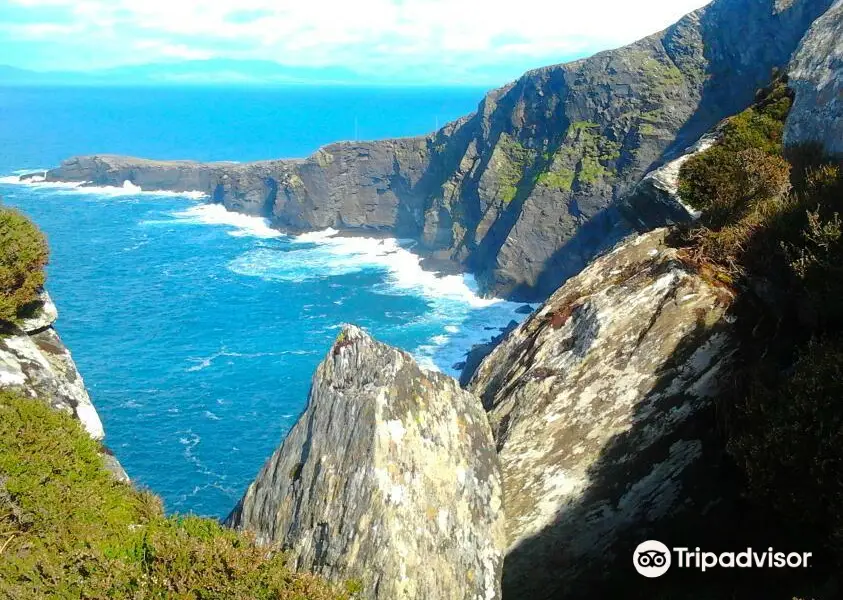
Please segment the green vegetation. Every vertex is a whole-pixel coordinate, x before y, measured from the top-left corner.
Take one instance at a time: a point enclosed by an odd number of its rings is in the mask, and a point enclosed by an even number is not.
[[[640,58],[640,67],[642,71],[646,75],[646,80],[651,82],[658,90],[663,91],[668,88],[677,86],[684,83],[684,78],[681,71],[672,63],[666,64],[643,53]]]
[[[104,468],[99,447],[74,420],[35,400],[24,399],[8,392],[0,392],[0,596],[13,599],[50,598],[122,599],[127,598],[320,600],[346,597],[312,576],[292,573],[283,565],[283,556],[257,547],[250,538],[220,526],[216,521],[194,517],[164,517],[159,499],[114,480]]]
[[[510,204],[515,198],[521,181],[535,158],[536,152],[525,147],[505,133],[501,133],[498,143],[494,151],[492,160],[499,183],[499,197],[504,204]]]
[[[556,171],[547,171],[539,175],[537,179],[537,183],[550,188],[557,188],[566,191],[571,191],[575,176],[575,172],[567,168],[563,167]]]
[[[577,121],[571,123],[569,131],[572,132],[576,132],[587,131],[591,129],[599,129],[599,124],[589,121]]]
[[[571,122],[562,146],[551,156],[544,156],[549,168],[536,177],[536,183],[567,191],[572,189],[574,183],[593,184],[615,171],[606,164],[620,157],[621,144],[610,140],[599,133],[599,124],[588,121]]]
[[[744,405],[737,407],[743,426],[739,435],[734,436],[731,443],[731,451],[742,460],[753,497],[771,504],[773,508],[809,531],[819,532],[831,544],[838,555],[843,551],[843,450],[843,412],[840,405],[843,398],[843,342],[838,338],[810,341],[796,351],[794,364],[786,375],[767,372],[752,379]]]
[[[843,166],[812,147],[782,148],[782,131],[792,98],[784,80],[779,78],[769,88],[761,91],[754,106],[724,123],[722,138],[713,148],[690,159],[680,171],[680,192],[685,200],[704,211],[699,226],[681,230],[677,237],[684,257],[717,285],[728,285],[738,294],[734,306],[741,349],[733,387],[720,401],[729,451],[745,475],[748,495],[761,507],[772,507],[780,521],[797,527],[802,541],[815,540],[835,549],[835,560],[843,562],[843,328]]]
[[[34,224],[18,211],[7,208],[0,208],[0,320],[12,321],[38,298],[38,294],[45,281],[44,269],[48,260],[48,247],[44,236]]]

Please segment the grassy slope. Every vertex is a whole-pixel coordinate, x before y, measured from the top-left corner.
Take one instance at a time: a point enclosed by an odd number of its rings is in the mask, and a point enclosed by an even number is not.
[[[36,400],[24,399],[10,392],[0,392],[0,596],[7,598],[136,598],[245,599],[324,600],[346,597],[311,575],[292,573],[283,566],[283,556],[257,548],[247,536],[222,528],[216,521],[194,517],[165,517],[157,497],[117,482],[104,470],[98,444],[90,439],[74,419],[55,412]]]

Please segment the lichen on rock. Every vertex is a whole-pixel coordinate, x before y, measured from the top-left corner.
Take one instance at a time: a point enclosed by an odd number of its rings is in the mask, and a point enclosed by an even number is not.
[[[261,543],[278,543],[288,552],[294,568],[318,573],[336,581],[353,580],[361,584],[361,598],[498,599],[504,537],[499,468],[489,426],[479,401],[446,375],[422,370],[408,354],[377,342],[357,327],[346,326],[314,375],[307,409],[249,488],[227,522],[236,527],[254,531]]]
[[[701,510],[702,501],[687,490],[687,477],[702,455],[702,436],[709,427],[705,417],[727,369],[733,349],[727,310],[731,294],[704,281],[665,242],[665,229],[625,241],[563,286],[484,360],[468,387],[482,397],[493,426],[503,474],[508,546],[503,588],[511,597],[550,598],[563,587],[572,598],[587,573],[599,572],[624,545],[630,530],[639,530],[683,510]]]

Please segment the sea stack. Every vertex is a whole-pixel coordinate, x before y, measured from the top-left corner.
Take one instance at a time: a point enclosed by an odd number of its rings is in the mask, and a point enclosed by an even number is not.
[[[361,588],[358,597],[370,599],[425,598],[432,600],[471,599],[493,600],[500,597],[500,579],[505,541],[499,469],[490,428],[478,398],[462,389],[453,378],[421,369],[407,353],[377,342],[356,326],[345,326],[314,376],[307,408],[282,445],[268,461],[227,521],[232,526],[253,531],[262,543],[281,545],[297,570],[310,570],[335,581],[352,581]]]

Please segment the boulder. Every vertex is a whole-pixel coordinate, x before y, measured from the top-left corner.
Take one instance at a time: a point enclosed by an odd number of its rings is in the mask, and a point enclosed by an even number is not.
[[[253,531],[261,543],[280,545],[288,554],[293,568],[314,572],[335,581],[354,580],[363,588],[358,597],[370,599],[494,599],[500,596],[499,580],[504,544],[503,515],[498,463],[488,423],[478,399],[458,386],[453,378],[421,369],[408,354],[380,343],[356,327],[346,325],[314,376],[307,408],[280,447],[268,461],[228,519],[226,524]]]
[[[35,307],[30,314],[18,322],[17,326],[27,334],[34,334],[44,330],[52,326],[58,317],[57,309],[48,293],[42,291]]]

